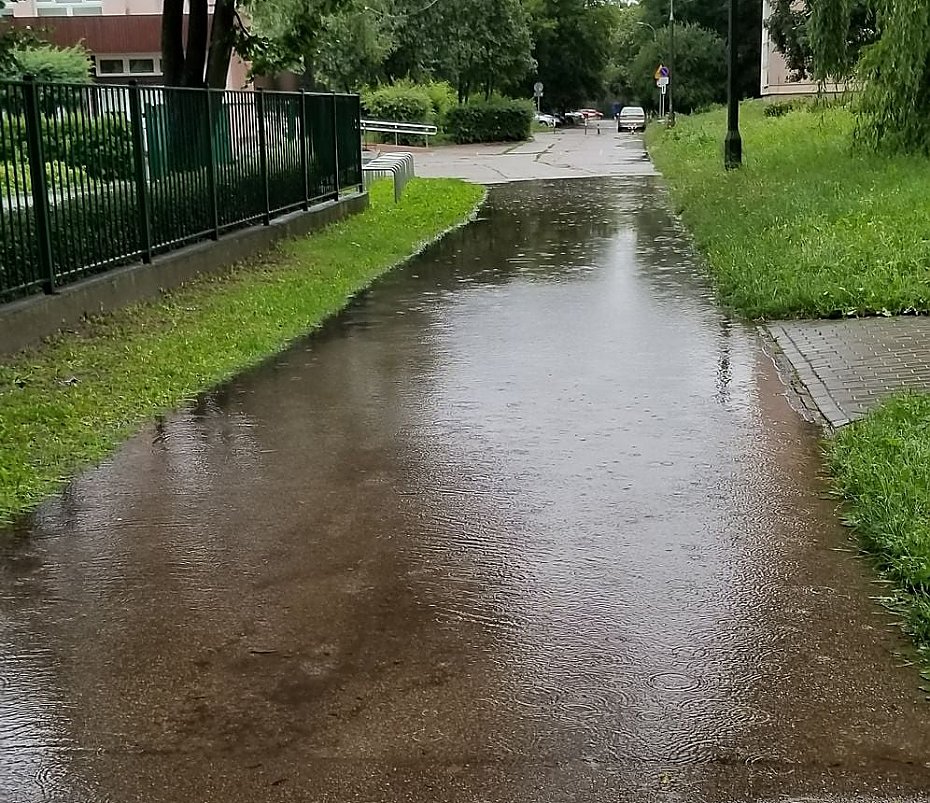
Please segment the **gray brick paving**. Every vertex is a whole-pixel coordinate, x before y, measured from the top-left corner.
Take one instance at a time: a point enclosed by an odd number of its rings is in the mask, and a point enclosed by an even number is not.
[[[884,398],[904,390],[930,390],[930,317],[894,317],[865,319],[774,322],[767,325],[767,329],[793,370],[811,402],[832,427],[840,427],[863,416]]]

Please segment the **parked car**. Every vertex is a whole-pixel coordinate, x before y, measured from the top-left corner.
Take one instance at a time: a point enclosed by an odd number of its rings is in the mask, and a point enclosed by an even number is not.
[[[622,108],[618,116],[618,132],[627,131],[645,131],[646,127],[646,115],[643,107],[630,106]]]
[[[579,109],[579,113],[583,115],[585,119],[601,119],[604,115],[600,111],[593,109],[587,108]]]
[[[535,118],[536,122],[542,125],[554,128],[559,124],[559,119],[553,115],[541,113],[536,113]]]

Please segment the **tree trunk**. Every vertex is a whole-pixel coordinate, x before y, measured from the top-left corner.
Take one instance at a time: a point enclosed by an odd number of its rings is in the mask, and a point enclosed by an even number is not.
[[[235,0],[218,0],[215,4],[206,74],[207,87],[225,89],[234,43],[235,7]]]
[[[208,15],[208,0],[189,0],[190,13],[189,15],[186,56],[184,62],[182,85],[187,87],[198,88],[204,86],[204,76],[206,60],[209,22]]]
[[[183,80],[185,61],[183,41],[183,34],[184,0],[164,0],[163,5],[162,27],[161,34],[162,64],[164,81],[166,86],[180,86]]]

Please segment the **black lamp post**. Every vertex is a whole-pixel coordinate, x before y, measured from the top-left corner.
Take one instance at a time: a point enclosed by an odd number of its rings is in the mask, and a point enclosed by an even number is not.
[[[671,127],[675,125],[675,112],[673,96],[674,90],[674,85],[677,78],[675,67],[675,29],[674,6],[674,0],[669,0],[669,72],[670,80],[667,89],[668,117],[667,124]]]
[[[724,148],[725,166],[727,170],[738,168],[742,163],[742,142],[739,130],[739,101],[736,84],[737,72],[736,23],[736,0],[729,0],[728,23],[728,126]]]

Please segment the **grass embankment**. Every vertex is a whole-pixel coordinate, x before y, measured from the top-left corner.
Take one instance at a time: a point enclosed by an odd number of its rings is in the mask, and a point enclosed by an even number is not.
[[[464,221],[484,196],[482,188],[454,180],[417,180],[408,185],[400,204],[395,205],[389,182],[373,186],[370,209],[308,238],[288,242],[258,263],[247,265],[224,277],[198,280],[155,303],[138,305],[90,321],[81,333],[61,336],[35,352],[26,353],[0,365],[0,520],[6,520],[35,506],[79,469],[101,459],[144,422],[277,351],[345,306],[351,295],[448,229]]]
[[[679,118],[675,129],[650,128],[647,137],[650,153],[671,187],[672,199],[705,255],[724,303],[750,318],[818,317],[889,312],[930,311],[930,193],[930,160],[919,157],[882,157],[854,152],[851,147],[852,115],[842,108],[797,110],[783,117],[764,117],[761,103],[743,104],[741,122],[745,159],[743,169],[726,173],[722,167],[722,142],[726,127],[725,110]]]
[[[782,118],[765,118],[759,104],[744,104],[742,120],[746,159],[744,168],[727,175],[722,168],[723,110],[681,119],[673,131],[650,130],[649,143],[653,158],[668,180],[674,200],[706,256],[724,302],[748,317],[815,317],[850,313],[928,311],[930,304],[930,160],[919,157],[884,157],[855,153],[850,147],[853,118],[843,109],[796,111]],[[930,665],[930,395],[905,395],[890,400],[862,421],[841,430],[826,446],[836,491],[846,500],[844,515],[890,585],[888,599],[921,652],[926,665]]]

